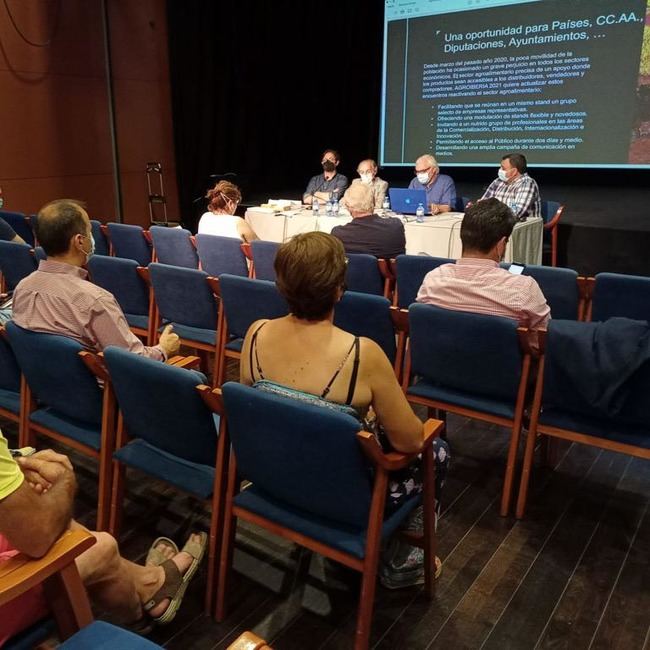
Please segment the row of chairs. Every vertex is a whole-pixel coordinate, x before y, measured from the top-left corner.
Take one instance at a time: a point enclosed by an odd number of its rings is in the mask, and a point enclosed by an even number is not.
[[[225,618],[237,518],[245,519],[363,573],[355,648],[367,648],[381,540],[395,531],[416,505],[424,501],[426,512],[423,536],[409,540],[424,547],[427,558],[426,587],[429,597],[434,591],[434,474],[432,454],[425,454],[425,492],[384,517],[388,475],[412,462],[416,455],[384,454],[373,436],[360,430],[359,421],[346,415],[229,382],[214,390],[206,385],[205,376],[195,370],[198,357],[177,357],[164,364],[109,346],[100,357],[82,349],[82,345],[65,337],[26,331],[9,321],[6,327],[5,355],[14,354],[21,374],[19,445],[33,445],[37,434],[52,438],[99,459],[98,527],[119,535],[126,468],[136,469],[206,503],[211,512],[205,609],[219,620]],[[443,423],[431,419],[425,424],[426,448],[440,431]],[[238,489],[243,478],[252,483],[246,490]]]

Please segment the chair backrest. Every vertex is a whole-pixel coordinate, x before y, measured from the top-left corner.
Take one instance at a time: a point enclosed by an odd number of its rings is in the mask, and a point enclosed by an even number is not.
[[[95,255],[109,255],[110,251],[108,242],[100,221],[96,220],[91,220],[91,229],[95,243]]]
[[[548,223],[555,215],[560,207],[560,202],[554,201],[541,201],[541,215],[543,219],[544,223]]]
[[[12,242],[0,241],[0,270],[5,278],[8,290],[13,290],[20,281],[37,269],[37,261],[30,246],[31,245]]]
[[[396,349],[395,333],[390,313],[390,301],[382,296],[346,291],[341,300],[335,305],[334,324],[338,327],[357,336],[363,336],[371,339],[379,345],[393,364],[395,359]]]
[[[195,248],[191,240],[191,235],[190,231],[179,228],[172,228],[161,226],[151,226],[149,230],[151,235],[158,262],[166,264],[190,268],[197,269],[199,264],[198,256]]]
[[[396,259],[396,285],[398,297],[398,306],[402,308],[407,308],[415,301],[417,294],[426,274],[437,267],[447,263],[455,263],[455,259],[415,255],[399,255]]]
[[[16,393],[20,392],[20,369],[11,346],[4,336],[0,336],[0,389],[10,391]]]
[[[228,273],[232,275],[248,276],[248,268],[245,256],[241,249],[241,240],[234,238],[203,234],[198,234],[196,238],[198,253],[201,264],[201,268],[211,276],[217,277],[223,273]]]
[[[31,220],[27,218],[24,213],[4,210],[0,210],[0,218],[4,219],[23,240],[33,248],[35,241],[34,233],[31,226]]]
[[[40,405],[49,407],[70,418],[100,425],[102,414],[102,392],[95,377],[86,366],[79,355],[84,348],[79,342],[64,336],[33,332],[22,328],[10,321],[6,325],[9,340],[21,370]]]
[[[512,319],[444,309],[435,306],[415,303],[409,307],[410,348],[412,373],[440,386],[515,403],[522,370],[522,356],[517,333],[518,323]]]
[[[136,315],[148,315],[149,307],[149,290],[147,284],[139,275],[137,271],[139,265],[135,260],[101,255],[93,255],[88,262],[88,268],[92,282],[113,294],[125,314]]]
[[[151,263],[149,267],[151,280],[154,290],[155,300],[163,320],[203,329],[216,330],[217,322],[217,308],[214,296],[207,282],[208,273],[197,269],[190,269],[157,263]]]
[[[362,528],[366,526],[371,499],[371,486],[367,463],[355,436],[361,426],[356,419],[346,414],[319,406],[272,394],[229,381],[222,387],[229,432],[237,460],[238,472],[242,477],[252,481],[255,487],[287,505],[320,517]]]
[[[213,466],[216,458],[217,430],[212,412],[207,408],[195,386],[206,383],[206,377],[200,372],[168,365],[134,354],[112,345],[103,351],[119,407],[121,411],[130,437],[142,439],[154,446],[188,461]]]
[[[143,228],[137,225],[117,223],[111,222],[107,224],[109,236],[113,249],[113,253],[117,257],[136,260],[142,266],[146,266],[151,262],[152,252],[151,246],[145,237]]]
[[[527,265],[523,274],[535,278],[551,309],[552,318],[572,320],[577,320],[580,301],[580,294],[577,279],[579,274],[572,269],[534,265]]]
[[[289,311],[286,301],[278,291],[274,283],[269,281],[252,279],[226,274],[222,274],[219,278],[221,300],[223,301],[227,325],[229,334],[239,338],[243,338],[251,324],[257,320],[278,318],[287,315]]]
[[[368,254],[354,253],[356,254],[347,254],[348,263],[346,273],[346,283],[349,290],[364,293],[378,295],[383,295],[384,281],[379,269],[377,258]]]
[[[650,320],[650,278],[646,277],[609,273],[600,273],[595,276],[595,282],[592,299],[591,321],[603,321],[616,316],[639,320]]]
[[[276,277],[274,266],[275,257],[280,244],[275,242],[256,240],[251,241],[252,254],[254,263],[256,279],[272,281],[275,281]]]
[[[465,212],[467,205],[471,200],[469,197],[457,196],[456,198],[455,205],[450,207],[457,212]]]
[[[47,260],[47,255],[44,250],[41,246],[36,246],[33,250],[33,254],[37,262],[37,263],[43,260]]]

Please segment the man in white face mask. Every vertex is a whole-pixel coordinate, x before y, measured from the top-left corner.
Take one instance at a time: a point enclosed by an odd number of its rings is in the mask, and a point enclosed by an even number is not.
[[[421,189],[425,190],[428,210],[433,215],[454,210],[456,199],[456,190],[453,180],[449,176],[440,174],[438,165],[436,159],[431,155],[426,154],[416,159],[414,172],[416,177],[410,183],[408,189]]]
[[[483,195],[482,199],[494,197],[510,207],[518,220],[524,220],[529,217],[541,217],[541,203],[538,185],[527,173],[527,161],[523,154],[512,153],[506,155],[502,158],[500,167],[498,171],[498,178],[491,183]]]
[[[383,180],[377,176],[377,165],[375,161],[371,159],[367,159],[360,162],[357,168],[357,172],[360,178],[352,180],[352,185],[363,184],[367,185],[372,189],[373,195],[374,209],[379,209],[381,208],[388,189],[388,182]]]
[[[130,331],[126,318],[115,298],[111,293],[88,281],[88,272],[83,268],[95,250],[88,214],[80,202],[66,199],[50,202],[40,210],[36,223],[37,237],[47,256],[46,260],[41,261],[37,270],[22,280],[16,287],[13,298],[13,320],[19,326],[32,331],[64,335],[79,341],[86,348],[99,353],[110,344],[126,349],[134,353],[162,361],[179,350],[179,339],[169,324],[161,333],[158,345],[146,346]]]

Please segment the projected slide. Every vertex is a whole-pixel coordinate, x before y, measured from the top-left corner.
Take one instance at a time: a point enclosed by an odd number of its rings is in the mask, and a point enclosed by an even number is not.
[[[419,155],[432,152],[443,165],[495,165],[503,152],[524,151],[531,165],[559,167],[650,167],[650,0],[385,0],[384,62],[380,154],[381,164],[411,166]]]

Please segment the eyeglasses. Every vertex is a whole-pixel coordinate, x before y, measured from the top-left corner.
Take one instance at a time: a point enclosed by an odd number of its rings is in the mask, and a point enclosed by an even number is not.
[[[414,173],[416,174],[429,172],[431,169],[431,167],[427,167],[429,168],[417,170],[419,169],[415,168],[414,169]]]

